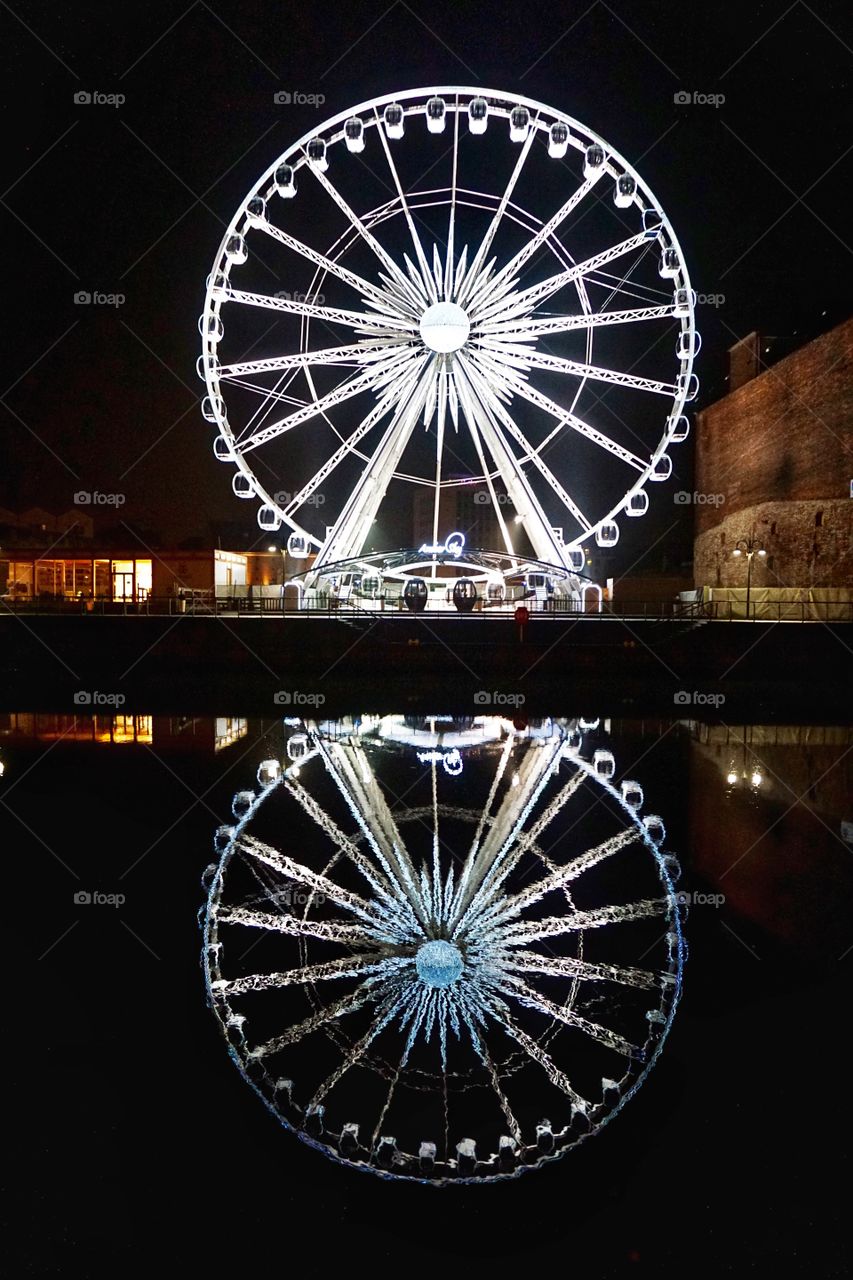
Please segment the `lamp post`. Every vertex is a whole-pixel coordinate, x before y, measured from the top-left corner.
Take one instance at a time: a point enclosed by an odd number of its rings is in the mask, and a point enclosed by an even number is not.
[[[750,600],[752,564],[753,556],[757,554],[762,560],[766,555],[766,551],[760,539],[751,534],[748,538],[739,539],[736,543],[732,553],[736,558],[746,554],[748,567],[747,572],[746,617],[748,621],[750,617]]]

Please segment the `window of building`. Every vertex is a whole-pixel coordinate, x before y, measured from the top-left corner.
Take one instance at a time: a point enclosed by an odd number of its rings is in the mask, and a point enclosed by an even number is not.
[[[823,510],[816,511],[814,522],[816,528],[822,527],[823,517]]]

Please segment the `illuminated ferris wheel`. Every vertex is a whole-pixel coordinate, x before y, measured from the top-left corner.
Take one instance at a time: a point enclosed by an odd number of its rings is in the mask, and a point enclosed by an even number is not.
[[[622,520],[645,514],[650,486],[672,474],[671,447],[688,435],[685,404],[696,396],[694,301],[683,253],[660,204],[635,169],[608,144],[574,119],[537,102],[503,92],[444,86],[373,98],[319,125],[288,148],[256,183],[228,225],[206,287],[199,372],[206,382],[203,416],[215,427],[214,454],[234,468],[234,494],[258,502],[261,529],[284,532],[292,555],[315,555],[314,570],[357,557],[384,534],[385,513],[406,487],[429,510],[430,546],[441,547],[454,494],[473,488],[475,501],[488,511],[496,550],[510,559],[523,553],[570,571],[584,566],[586,544],[615,545]]]
[[[234,796],[234,824],[216,832],[217,859],[205,872],[203,967],[211,1005],[236,1066],[276,1117],[308,1143],[341,1162],[385,1176],[441,1183],[506,1179],[564,1154],[606,1124],[639,1088],[660,1051],[677,1008],[685,950],[675,857],[664,852],[665,828],[659,815],[643,815],[643,787],[631,778],[618,779],[614,754],[599,743],[598,722],[545,720],[523,724],[493,715],[470,718],[389,716],[320,723],[290,720],[283,755],[260,765],[257,787]]]

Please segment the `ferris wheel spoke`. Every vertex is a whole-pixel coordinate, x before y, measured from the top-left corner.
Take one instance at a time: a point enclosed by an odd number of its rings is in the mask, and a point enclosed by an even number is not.
[[[346,309],[326,307],[265,294],[261,294],[239,290],[232,290],[227,301],[243,305],[252,306],[344,325],[375,336],[387,334],[393,337],[416,332],[418,325],[413,321],[401,319],[389,323],[389,318],[368,312],[357,312]]]
[[[593,312],[588,314],[555,316],[533,316],[511,320],[496,319],[477,326],[477,335],[482,343],[489,348],[501,340],[512,343],[516,343],[547,335],[585,329],[671,318],[675,315],[674,305],[626,309],[609,312]]]
[[[406,221],[419,266],[422,278],[422,287],[428,295],[430,301],[434,303],[438,300],[438,293],[427,262],[426,256],[411,213],[388,142],[384,125],[380,120],[379,114],[375,110],[376,130],[381,142],[397,193],[400,206]]]
[[[570,957],[545,956],[527,949],[510,952],[502,962],[502,966],[511,971],[535,973],[553,977],[579,978],[591,982],[610,982],[645,989],[652,989],[661,985],[658,976],[649,970],[602,963],[595,963]]]
[[[496,275],[491,283],[496,294],[506,292],[509,287],[509,282],[593,189],[599,180],[603,171],[599,170],[584,181],[559,209],[504,266]]]
[[[472,363],[471,376],[475,386],[480,392],[481,396],[489,402],[494,414],[525,451],[524,456],[530,460],[550,486],[556,495],[586,533],[592,528],[592,524],[541,457],[538,449],[532,446],[516,422],[494,394],[488,381],[480,375],[476,368],[476,364]]]
[[[518,293],[511,294],[484,307],[476,316],[477,323],[493,318],[501,311],[507,320],[530,310],[567,285],[588,275],[602,266],[643,246],[648,247],[651,241],[641,232],[620,242],[601,252]]]
[[[415,310],[419,311],[428,305],[426,293],[422,290],[420,294],[384,248],[326,176],[317,166],[309,166],[317,179],[354,228],[370,247],[406,297],[410,298]]]
[[[359,1062],[369,1047],[377,1038],[405,1003],[407,996],[401,993],[395,1000],[388,1000],[383,1010],[377,1013],[376,1019],[357,1043],[347,1050],[338,1065],[316,1090],[309,1104],[309,1109],[316,1108],[339,1082],[346,1072]]]
[[[494,348],[490,348],[490,355],[494,360],[518,369],[535,368],[564,373],[581,378],[585,378],[674,398],[677,394],[677,387],[673,384],[645,378],[629,373],[594,366],[542,352],[520,348],[514,349],[508,344],[499,350],[496,343]]]
[[[234,906],[220,912],[220,923],[237,924],[270,932],[278,932],[293,936],[310,937],[349,944],[353,944],[364,940],[364,930],[359,926],[336,921],[309,920],[286,914],[276,914],[239,906]]]
[[[632,922],[642,919],[668,914],[674,909],[671,901],[665,898],[644,900],[629,904],[609,906],[576,912],[559,917],[548,917],[532,921],[513,921],[503,931],[503,940],[509,942],[528,942],[604,927],[613,924]]]
[[[642,459],[614,441],[573,414],[568,413],[555,402],[522,380],[511,378],[513,388],[519,395],[558,419],[560,426],[568,426],[606,451],[611,453],[638,471],[645,472],[648,464]]]
[[[490,250],[499,226],[538,133],[535,119],[531,124],[515,165],[512,171],[503,194],[481,243],[475,254],[467,275],[463,281],[459,293],[459,303],[465,305],[472,286],[477,280],[481,269]]]
[[[537,1042],[515,1023],[507,1011],[501,1021],[501,1025],[506,1033],[524,1049],[528,1056],[542,1068],[553,1085],[570,1099],[576,1109],[586,1114],[591,1104],[577,1092],[564,1072],[557,1067],[548,1053]]]
[[[371,926],[382,926],[382,918],[374,904],[337,884],[329,878],[306,867],[269,845],[255,838],[244,834],[239,838],[236,847],[243,855],[267,865],[284,877],[323,895],[326,900],[356,916]]]
[[[210,984],[213,992],[230,998],[252,992],[261,992],[280,989],[288,986],[310,984],[322,981],[365,977],[378,972],[390,972],[411,964],[411,958],[390,956],[381,951],[374,951],[278,972],[252,974],[233,979],[217,979]]]
[[[527,135],[521,146],[521,150],[500,201],[479,247],[474,256],[467,274],[462,282],[459,294],[460,305],[465,306],[473,285],[477,282],[497,231],[516,186],[538,131],[533,119]]]
[[[251,1051],[250,1058],[259,1059],[277,1053],[291,1045],[299,1043],[315,1031],[319,1030],[352,1012],[356,1012],[371,1001],[379,998],[380,992],[370,986],[370,980],[366,980],[355,991],[323,1008],[270,1040],[261,1043]]]
[[[500,983],[500,989],[525,1007],[533,1009],[565,1025],[579,1030],[598,1043],[603,1045],[628,1058],[636,1058],[640,1048],[609,1029],[557,1004],[538,992],[522,979],[506,974]]]
[[[487,463],[484,452],[481,427],[482,415],[479,415],[475,397],[469,393],[465,381],[457,376],[455,380],[458,393],[465,415],[469,430],[488,489],[492,505],[507,552],[512,555],[514,550],[510,533],[506,523],[496,491],[490,468]],[[493,454],[494,461],[500,470],[500,460]]]
[[[346,283],[361,294],[366,294],[375,301],[387,304],[388,300],[387,295],[373,283],[312,248],[297,238],[265,220],[257,224],[263,232],[300,256]],[[410,314],[415,315],[414,310],[410,307]]]
[[[397,342],[385,340],[374,340],[375,346],[364,342],[249,361],[219,366],[218,377],[228,379],[239,378],[259,373],[285,371],[299,368],[307,364],[331,365],[341,363],[357,363],[361,365],[380,360],[393,350]]]

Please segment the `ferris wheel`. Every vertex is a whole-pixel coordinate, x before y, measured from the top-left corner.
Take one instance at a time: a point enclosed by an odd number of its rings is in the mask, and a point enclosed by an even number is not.
[[[264,173],[234,214],[207,281],[198,372],[207,384],[202,416],[215,428],[214,456],[234,467],[233,490],[238,498],[257,501],[260,529],[284,532],[292,555],[315,555],[314,568],[350,559],[390,537],[386,515],[417,503],[426,546],[440,547],[465,497],[477,506],[477,532],[508,558],[523,553],[576,572],[585,563],[585,545],[614,546],[622,519],[641,517],[649,506],[649,488],[672,474],[671,447],[689,434],[685,405],[696,396],[694,296],[680,245],[660,204],[636,170],[605,141],[563,112],[506,92],[443,86],[376,97],[334,117],[295,141]]]
[[[520,726],[498,715],[457,722],[451,717],[385,717],[320,723],[290,720],[282,757],[260,764],[257,789],[239,791],[233,800],[234,824],[216,832],[217,859],[205,872],[203,964],[209,1001],[236,1066],[276,1117],[309,1144],[342,1163],[389,1177],[437,1183],[504,1180],[559,1157],[610,1121],[641,1085],[662,1048],[678,1003],[685,950],[676,858],[664,852],[665,828],[659,815],[643,815],[643,788],[635,779],[616,779],[616,757],[599,741],[598,722],[545,720]],[[404,776],[405,804],[396,792]]]

